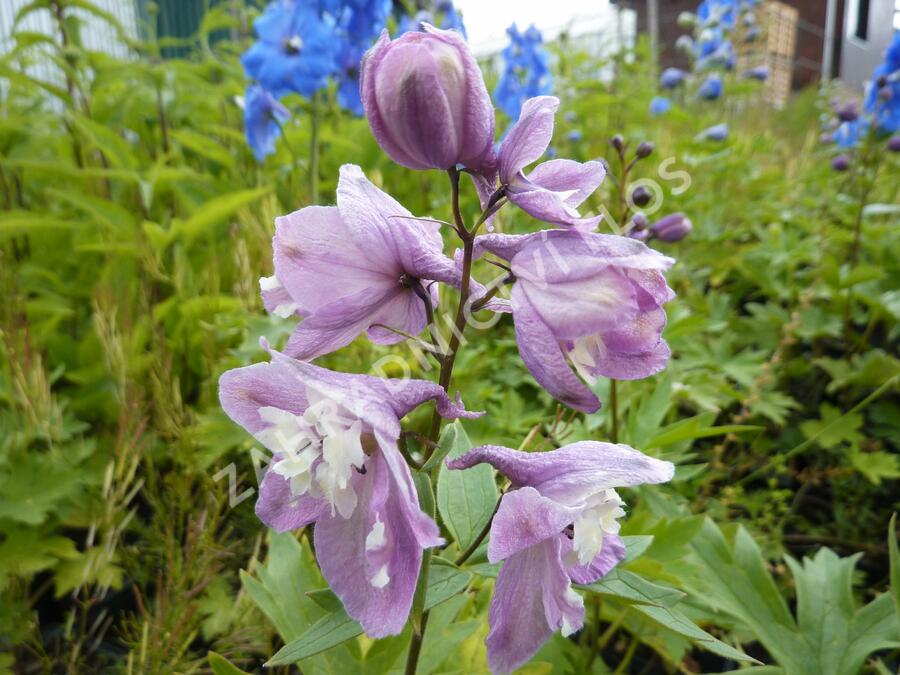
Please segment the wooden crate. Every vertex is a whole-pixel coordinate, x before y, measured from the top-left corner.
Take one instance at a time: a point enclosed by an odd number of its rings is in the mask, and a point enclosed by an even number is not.
[[[757,66],[768,66],[769,76],[765,84],[762,96],[765,101],[777,107],[783,106],[788,100],[791,91],[793,67],[796,48],[796,36],[798,20],[798,10],[781,2],[768,0],[755,10],[758,25],[763,33],[754,42],[747,42],[743,40],[745,29],[738,20],[733,38],[737,59],[737,72],[742,73]]]
[[[769,69],[769,77],[766,83],[766,97],[769,102],[779,107],[785,105],[790,95],[795,54],[798,17],[798,10],[781,2],[771,1],[764,4],[766,47],[766,64]]]

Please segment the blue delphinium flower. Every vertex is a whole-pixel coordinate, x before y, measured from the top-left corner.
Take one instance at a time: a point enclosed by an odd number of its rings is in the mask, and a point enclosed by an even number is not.
[[[467,32],[461,16],[454,6],[452,0],[439,0],[435,8],[437,12],[436,15],[426,10],[420,10],[413,16],[405,14],[398,20],[397,37],[411,31],[420,31],[422,22],[431,24],[445,30],[453,29],[458,31],[467,39]]]
[[[708,100],[716,100],[722,96],[724,86],[721,78],[716,72],[708,76],[701,85],[698,91],[698,95],[702,98]]]
[[[334,69],[334,22],[330,15],[319,13],[315,7],[292,0],[277,0],[268,5],[263,14],[253,23],[258,39],[250,49],[242,55],[241,61],[248,75],[277,97],[293,92],[309,97],[325,86]]]
[[[855,119],[842,122],[831,136],[831,140],[838,146],[842,148],[852,148],[860,142],[867,132],[869,127],[869,121],[863,117],[859,117]]]
[[[337,98],[338,104],[344,109],[357,116],[361,116],[365,113],[360,95],[360,63],[366,49],[345,41],[341,46],[341,51],[338,57],[338,64],[339,68],[336,78],[338,83]]]
[[[650,114],[654,116],[661,116],[667,113],[672,108],[672,103],[669,98],[661,96],[656,96],[651,100],[649,108]]]
[[[720,25],[725,28],[730,29],[734,27],[738,3],[734,0],[703,0],[698,7],[697,12],[697,16],[702,24]]]
[[[360,64],[362,57],[375,41],[387,22],[392,5],[391,0],[326,0],[337,7],[327,8],[335,13],[336,25],[334,41],[336,51],[334,77],[338,85],[338,105],[359,117],[364,112],[359,92]]]
[[[886,52],[884,62],[875,69],[872,82],[869,88],[865,102],[865,112],[872,116],[879,132],[884,133],[893,133],[900,130],[900,30],[894,33],[892,42]]]
[[[274,152],[277,138],[281,132],[281,126],[290,116],[289,112],[273,95],[256,84],[250,86],[247,90],[244,99],[244,109],[245,131],[248,142],[258,162],[263,162],[264,158]]]
[[[719,142],[725,141],[728,137],[729,131],[727,124],[721,123],[701,131],[695,138],[697,140],[709,140]]]
[[[514,22],[507,30],[511,42],[502,52],[504,68],[494,93],[494,97],[499,107],[513,120],[518,119],[522,105],[527,99],[548,94],[552,91],[552,77],[549,67],[549,56],[543,44],[541,32],[533,25],[521,33]]]
[[[567,139],[571,142],[580,142],[583,138],[583,134],[581,130],[576,129],[571,131],[567,134]]]
[[[663,71],[660,77],[660,86],[666,89],[673,89],[679,86],[686,80],[688,73],[681,69],[672,67],[668,67]]]
[[[440,0],[437,4],[437,11],[439,12],[441,22],[439,27],[443,29],[454,29],[460,32],[467,38],[466,30],[461,16],[454,6],[452,0]]]

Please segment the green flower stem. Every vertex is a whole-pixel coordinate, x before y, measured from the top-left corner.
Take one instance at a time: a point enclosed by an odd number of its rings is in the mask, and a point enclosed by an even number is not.
[[[466,306],[469,295],[474,247],[474,231],[470,232],[466,227],[462,217],[459,202],[459,183],[460,175],[455,167],[447,170],[451,186],[451,199],[455,229],[463,242],[463,265],[460,289],[460,295],[454,324],[455,328],[449,341],[448,352],[442,359],[439,377],[439,384],[445,391],[449,391],[455,359],[466,324]],[[426,549],[423,553],[423,560],[412,610],[413,631],[405,668],[405,675],[415,675],[429,614],[427,611],[423,611],[426,585],[431,559],[431,549]],[[438,441],[441,425],[441,415],[435,410],[428,439],[434,443]],[[425,449],[423,464],[427,462],[434,450],[433,444]],[[435,477],[440,468],[439,464],[433,470]],[[421,611],[421,618],[417,619]]]
[[[319,143],[320,107],[320,96],[318,92],[313,95],[311,106],[310,154],[309,168],[310,194],[310,203],[314,204],[318,204],[319,198]]]

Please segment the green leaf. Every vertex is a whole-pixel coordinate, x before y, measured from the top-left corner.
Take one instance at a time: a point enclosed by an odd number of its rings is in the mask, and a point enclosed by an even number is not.
[[[306,539],[301,542],[288,533],[280,534],[271,532],[268,564],[256,567],[256,579],[245,572],[241,573],[242,585],[252,600],[272,622],[285,642],[296,640],[319,621],[332,615],[307,595],[322,588],[325,584]],[[321,675],[328,675],[334,672],[353,672],[357,663],[345,646],[325,654],[317,654],[301,663],[302,671]]]
[[[894,603],[898,619],[900,622],[900,549],[898,549],[898,544],[896,526],[896,511],[892,516],[889,523],[888,540],[890,568],[890,588]]]
[[[235,165],[234,155],[218,141],[203,134],[187,129],[180,129],[171,131],[170,136],[184,147],[198,155],[223,166],[228,169],[233,169]]]
[[[0,238],[9,235],[13,236],[55,230],[73,230],[84,226],[84,224],[73,220],[60,218],[56,216],[45,215],[37,212],[21,211],[10,211],[4,213],[0,221]]]
[[[443,521],[461,549],[467,548],[476,538],[490,520],[494,512],[499,496],[492,467],[486,464],[480,464],[469,469],[458,471],[442,470],[437,479],[437,507]],[[441,437],[441,445],[448,444],[451,448],[448,455],[451,459],[461,456],[473,446],[458,420],[447,426]]]
[[[438,445],[429,459],[422,467],[421,471],[428,472],[434,468],[442,464],[444,459],[454,448],[454,444],[458,442],[458,428],[452,423],[446,426],[441,433]]]
[[[132,235],[136,234],[136,219],[128,210],[112,201],[90,196],[80,192],[50,188],[45,190],[49,196],[68,203],[93,218],[97,224],[109,230],[121,234]]]
[[[209,651],[207,657],[209,665],[212,670],[214,675],[251,675],[240,669],[234,665],[224,657],[213,651]]]
[[[193,215],[186,220],[178,221],[175,227],[176,233],[182,237],[186,244],[191,244],[200,236],[209,231],[211,227],[220,223],[230,217],[240,209],[256,201],[271,191],[270,187],[242,190],[219,196],[197,207]]]
[[[849,454],[851,465],[875,485],[879,485],[883,479],[893,479],[900,478],[900,456],[894,453],[883,451],[861,452],[858,447],[854,447]]]
[[[128,142],[110,128],[84,115],[73,113],[73,120],[76,127],[96,149],[100,151],[113,168],[131,170],[136,169],[139,163],[135,154]]]
[[[857,614],[852,589],[852,574],[861,553],[841,559],[830,549],[822,548],[812,557],[804,558],[802,564],[789,557],[785,559],[793,574],[797,591],[797,620],[806,642],[810,647],[813,659],[805,664],[808,671],[829,675],[854,675],[860,671],[865,660],[871,652],[897,646],[898,626],[897,615],[891,599],[888,595],[882,595]]]
[[[584,589],[605,595],[612,596],[630,603],[648,604],[667,607],[677,604],[687,595],[681,591],[651,582],[638,575],[631,572],[617,567],[599,581],[589,585],[583,586]]]
[[[681,613],[669,607],[645,604],[631,605],[631,609],[642,614],[656,623],[686,637],[699,646],[711,652],[728,659],[760,663],[755,659],[719,640],[702,629]]]
[[[765,427],[750,425],[727,425],[699,428],[695,425],[686,424],[659,434],[646,443],[646,449],[666,447],[685,441],[736,433],[742,433],[760,431]]]
[[[744,527],[738,527],[732,544],[728,542],[719,528],[712,520],[706,519],[700,532],[692,541],[693,558],[699,567],[696,576],[685,577],[684,583],[691,595],[718,612],[722,612],[742,622],[788,672],[800,673],[810,659],[809,649],[805,646],[796,623],[778,589],[768,572],[760,550]]]
[[[842,413],[839,409],[827,403],[823,403],[820,407],[820,420],[808,420],[800,425],[801,430],[808,440],[814,441],[824,448],[831,448],[843,442],[859,442],[863,437],[859,431],[863,423],[863,416],[858,413]]]
[[[640,535],[636,536],[623,536],[622,539],[626,548],[626,556],[622,564],[630,562],[638,558],[644,554],[654,541],[654,536],[650,535]]]
[[[287,665],[317,655],[362,633],[362,627],[347,615],[344,610],[340,609],[321,618],[298,638],[288,643],[267,662],[267,666]],[[436,566],[431,572],[426,592],[425,609],[428,610],[460,593],[467,587],[471,577],[468,573],[443,566]]]

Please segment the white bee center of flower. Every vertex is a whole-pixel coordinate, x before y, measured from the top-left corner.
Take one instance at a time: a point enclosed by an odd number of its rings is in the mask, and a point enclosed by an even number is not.
[[[621,524],[616,520],[626,514],[622,508],[624,503],[614,489],[605,489],[589,497],[587,507],[578,517],[574,523],[573,549],[580,565],[587,565],[601,552],[605,537],[611,534],[618,534]]]
[[[349,518],[356,506],[357,497],[351,483],[353,467],[364,467],[366,457],[361,444],[362,425],[359,420],[349,419],[341,415],[336,404],[328,400],[322,400],[310,406],[301,416],[275,407],[263,407],[259,409],[260,417],[270,425],[257,434],[257,439],[273,452],[281,457],[270,469],[290,482],[291,493],[295,496],[308,495],[323,498],[332,506],[332,515],[336,511],[344,518]]]
[[[287,41],[287,46],[296,53],[301,51],[303,46],[303,41],[299,35],[295,35]]]

